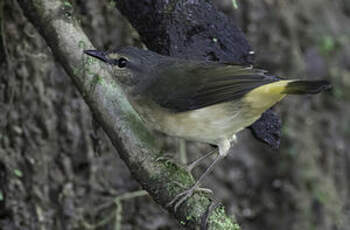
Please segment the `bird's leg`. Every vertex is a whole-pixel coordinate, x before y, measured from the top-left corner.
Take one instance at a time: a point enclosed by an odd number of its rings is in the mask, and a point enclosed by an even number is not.
[[[181,165],[187,165],[187,161],[186,146],[186,140],[181,138],[178,138],[178,144],[177,148],[180,156],[180,161]],[[167,153],[162,156],[157,157],[156,160],[157,161],[165,161],[166,163],[170,163],[169,162],[174,164],[178,164],[174,158],[174,157],[172,153],[171,155]]]
[[[196,167],[197,167],[200,162],[205,159],[216,153],[218,153],[217,150],[214,150],[209,152],[197,159],[188,164],[185,164],[185,169],[190,173],[192,173],[192,170]],[[156,161],[163,161],[170,162],[176,164],[176,162],[170,154],[166,154],[163,156],[161,156],[156,159]],[[183,160],[181,160],[182,165],[184,164]]]
[[[179,138],[178,141],[178,148],[180,159],[181,164],[182,164],[186,165],[187,163],[187,159],[188,161],[187,157],[186,144],[186,140],[181,138]]]
[[[201,188],[199,187],[200,183],[203,179],[205,177],[211,172],[217,162],[219,162],[223,157],[222,155],[218,154],[216,158],[199,178],[191,188],[186,190],[185,191],[178,194],[174,197],[172,201],[167,204],[168,207],[174,205],[174,209],[176,213],[176,211],[179,206],[190,197],[192,196],[195,191],[200,191],[212,193],[212,191],[208,189]]]
[[[216,153],[218,153],[217,150],[212,150],[214,151],[211,151],[208,153],[195,160],[186,166],[186,168],[188,172],[192,172],[193,169],[203,160]]]

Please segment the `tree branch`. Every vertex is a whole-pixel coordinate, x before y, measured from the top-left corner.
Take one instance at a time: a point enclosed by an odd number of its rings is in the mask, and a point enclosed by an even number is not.
[[[60,0],[19,0],[19,3],[28,19],[32,22],[51,49],[54,55],[64,68],[75,84],[97,120],[105,131],[134,176],[155,201],[164,207],[173,197],[184,189],[173,183],[177,180],[187,187],[191,186],[195,180],[184,170],[171,163],[156,161],[159,156],[160,149],[153,135],[147,130],[137,114],[128,102],[123,92],[103,63],[96,61],[83,55],[83,49],[93,49],[92,44],[82,30],[79,24],[72,14],[73,10],[69,2]],[[180,207],[175,215],[178,221],[190,229],[194,229],[200,226],[203,219],[208,219],[207,225],[208,229],[239,229],[235,220],[227,216],[221,203],[206,217],[211,201],[206,194],[196,193],[184,204]]]

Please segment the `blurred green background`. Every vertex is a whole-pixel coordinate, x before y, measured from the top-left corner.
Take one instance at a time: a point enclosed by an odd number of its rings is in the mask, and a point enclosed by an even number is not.
[[[320,95],[288,97],[274,108],[281,115],[283,124],[280,151],[275,151],[254,139],[247,129],[238,135],[238,143],[233,152],[215,170],[206,180],[206,186],[214,190],[216,198],[224,202],[229,214],[234,214],[244,230],[279,229],[331,230],[350,229],[350,102],[350,1],[302,0],[285,1],[281,0],[237,0],[238,8],[234,9],[232,0],[216,0],[215,3],[220,10],[237,21],[256,53],[256,65],[285,78],[326,79],[332,82],[333,90]],[[99,126],[94,121],[88,108],[59,63],[54,60],[47,45],[23,15],[15,0],[0,1],[1,45],[0,66],[0,229],[93,229],[93,225],[101,224],[95,229],[115,229],[115,223],[121,221],[122,229],[179,229],[180,225],[146,195],[122,201],[123,207],[115,205],[114,199],[122,194],[139,190],[140,186],[133,179],[126,167]],[[70,2],[90,38],[96,47],[106,50],[128,45],[141,45],[139,36],[115,8],[111,1],[77,1]],[[186,146],[189,159],[193,159],[208,151],[209,145],[188,142]],[[179,141],[172,138],[165,138],[169,152],[175,152]],[[210,162],[205,162],[194,173],[199,174]]]

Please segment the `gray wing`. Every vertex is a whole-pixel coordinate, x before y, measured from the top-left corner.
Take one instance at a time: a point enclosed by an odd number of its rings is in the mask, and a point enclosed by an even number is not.
[[[266,71],[254,69],[250,67],[230,64],[214,63],[183,63],[173,64],[167,67],[162,66],[162,71],[157,72],[158,77],[150,86],[147,91],[154,101],[161,106],[175,112],[183,112],[202,108],[208,106],[229,101],[243,97],[246,93],[255,88],[271,82],[278,81],[278,78],[266,74]]]

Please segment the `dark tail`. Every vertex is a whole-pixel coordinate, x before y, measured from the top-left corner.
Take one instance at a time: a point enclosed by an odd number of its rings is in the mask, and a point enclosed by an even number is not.
[[[332,88],[331,84],[327,81],[323,80],[316,81],[312,81],[296,80],[298,81],[289,82],[285,88],[283,92],[283,93],[290,94],[315,94],[319,93],[324,90],[327,90]]]

